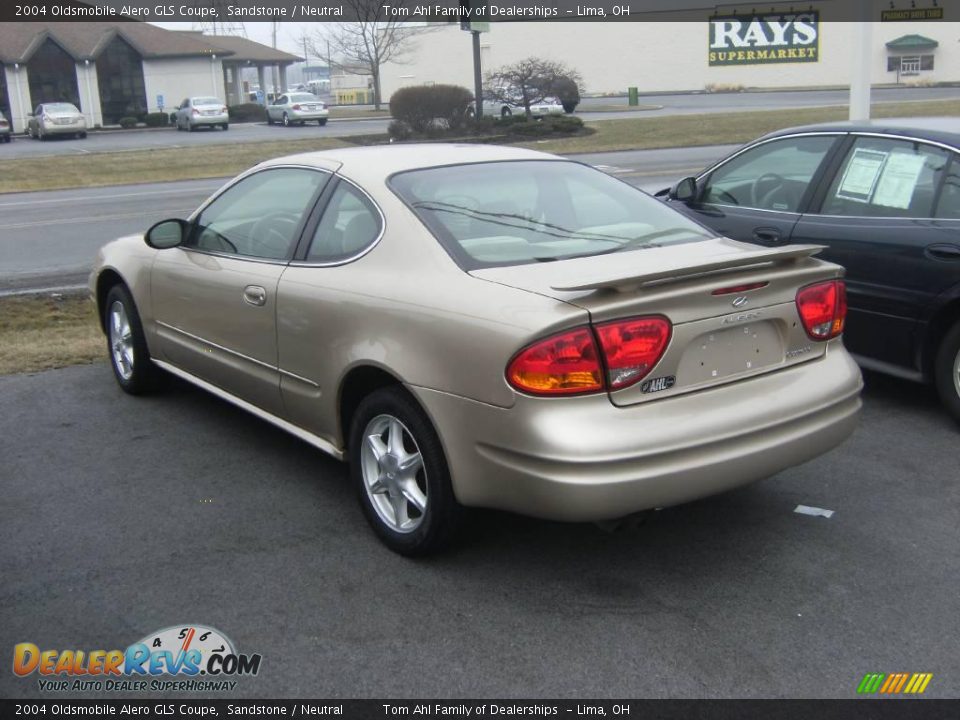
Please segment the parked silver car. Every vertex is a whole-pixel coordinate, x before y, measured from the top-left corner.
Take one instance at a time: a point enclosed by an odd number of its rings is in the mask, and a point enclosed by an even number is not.
[[[816,260],[817,244],[762,248],[722,238],[629,185],[580,163],[517,148],[414,144],[310,153],[265,161],[225,186],[186,220],[169,220],[101,248],[90,281],[114,374],[122,390],[135,394],[149,390],[160,368],[191,382],[351,464],[352,478],[368,520],[384,543],[400,553],[416,554],[439,548],[457,528],[461,506],[492,507],[563,521],[605,520],[723,492],[815,457],[842,442],[853,431],[859,406],[860,372],[842,346],[845,300],[841,267]]]
[[[62,135],[71,135],[78,138],[85,138],[87,134],[86,119],[77,107],[70,103],[45,103],[37,105],[34,111],[29,117],[27,128],[27,132],[32,138],[44,140],[51,136]]]
[[[298,92],[285,94],[266,107],[267,121],[269,125],[279,122],[286,126],[293,124],[303,125],[308,121],[317,121],[320,126],[326,125],[329,112],[324,104],[318,97],[309,93]]]
[[[220,99],[210,96],[187,98],[183,100],[176,113],[175,123],[178,130],[194,131],[198,127],[204,126],[212,128],[219,126],[225,131],[229,129],[229,118],[228,109]]]

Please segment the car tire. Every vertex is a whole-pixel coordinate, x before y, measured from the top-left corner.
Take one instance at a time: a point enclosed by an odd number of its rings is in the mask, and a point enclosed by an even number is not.
[[[327,125],[327,118],[323,118],[318,120],[318,125],[322,127]]]
[[[38,127],[37,132],[38,139],[41,141],[45,141],[49,138],[47,136],[43,131],[42,127]]]
[[[406,556],[420,556],[440,551],[451,544],[461,523],[463,510],[454,496],[447,462],[438,436],[426,414],[409,393],[400,386],[379,389],[362,400],[353,415],[349,443],[350,473],[365,517],[380,540],[393,551]],[[406,464],[419,455],[412,468]],[[373,437],[380,439],[375,446]]]
[[[196,126],[190,122],[188,121],[186,124],[186,130],[189,132],[193,132],[196,130]]]
[[[282,117],[282,123],[284,127],[290,127],[291,123],[287,113],[284,113]]]
[[[935,361],[934,376],[936,387],[942,403],[949,413],[956,421],[960,423],[960,322],[956,322],[946,334],[940,344]]]
[[[138,311],[129,290],[121,283],[111,288],[107,295],[103,310],[108,352],[114,376],[122,390],[133,395],[140,395],[155,389],[160,371],[151,361]]]
[[[508,107],[503,107],[501,110],[501,117],[503,118],[510,117],[512,114],[512,110]]]
[[[228,131],[229,129],[229,125],[228,123],[224,123],[222,126],[223,131]]]

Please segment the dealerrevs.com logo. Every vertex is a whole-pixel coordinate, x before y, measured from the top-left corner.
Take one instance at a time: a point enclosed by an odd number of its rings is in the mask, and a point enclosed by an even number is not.
[[[24,679],[37,673],[39,690],[56,692],[67,691],[233,691],[239,676],[256,676],[260,668],[261,654],[237,654],[232,642],[222,633],[213,628],[200,625],[183,625],[169,627],[151,634],[121,650],[42,650],[35,644],[27,642],[14,646],[13,670],[15,675]]]

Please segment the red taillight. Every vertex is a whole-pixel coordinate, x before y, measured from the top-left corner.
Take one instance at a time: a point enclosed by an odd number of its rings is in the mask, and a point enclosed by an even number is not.
[[[621,320],[599,324],[596,329],[606,362],[608,384],[611,391],[627,387],[639,381],[649,373],[662,356],[670,340],[672,329],[671,323],[665,317],[654,316]]]
[[[221,112],[222,114],[226,114],[229,112],[228,107],[224,106],[221,108]]]
[[[199,110],[197,108],[193,108],[192,110],[192,114],[195,115],[199,115],[201,114]]]
[[[301,110],[301,106],[299,104],[295,104],[292,106],[292,110],[298,111]]]
[[[603,390],[602,371],[595,339],[591,331],[586,328],[579,328],[546,338],[526,348],[516,355],[507,367],[507,377],[510,384],[518,390],[538,395],[569,395]]]
[[[534,343],[517,354],[507,367],[507,380],[515,389],[537,395],[569,395],[621,389],[632,385],[645,377],[661,358],[670,340],[672,328],[671,323],[665,317],[653,316],[613,321],[600,324],[595,327],[599,348],[593,332],[586,328],[579,328],[555,335]],[[600,360],[600,348],[602,348],[607,374],[605,378]]]
[[[827,340],[836,337],[843,332],[847,307],[845,283],[839,279],[805,287],[799,290],[796,297],[797,308],[807,334],[812,340]]]

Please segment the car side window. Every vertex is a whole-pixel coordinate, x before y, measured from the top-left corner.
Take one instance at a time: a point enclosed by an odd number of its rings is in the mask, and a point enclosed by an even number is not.
[[[39,117],[43,114],[43,107],[42,105],[38,105],[34,110],[34,114]]]
[[[700,200],[704,203],[788,212],[798,212],[803,197],[811,181],[836,140],[836,136],[812,136],[774,140],[745,151],[717,169],[708,177]]]
[[[334,262],[349,259],[371,245],[380,234],[381,228],[380,214],[372,203],[364,194],[347,182],[341,181],[334,192],[310,243],[306,258],[306,262]]]
[[[937,189],[949,157],[945,150],[914,141],[872,137],[858,137],[850,148],[828,190],[821,208],[821,214],[843,216],[928,218],[933,216],[933,205]]]
[[[329,177],[329,173],[302,168],[276,168],[255,173],[238,182],[218,197],[196,218],[186,246],[201,250],[265,259],[282,260],[290,256],[297,237],[297,230],[302,220]]]
[[[949,165],[935,212],[934,216],[938,218],[953,219],[960,219],[960,156],[954,154]]]

